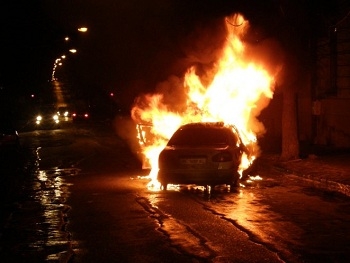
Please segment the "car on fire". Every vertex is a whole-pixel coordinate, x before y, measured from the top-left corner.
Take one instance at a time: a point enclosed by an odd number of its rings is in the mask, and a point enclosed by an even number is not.
[[[232,190],[237,186],[240,176],[238,172],[242,154],[248,150],[243,143],[235,126],[231,125],[226,125],[221,122],[209,123],[201,122],[199,123],[191,123],[183,125],[172,135],[166,146],[161,152],[158,159],[158,165],[159,169],[157,178],[160,183],[163,190],[166,190],[168,184],[193,184],[201,186],[214,186],[223,184],[230,185]]]

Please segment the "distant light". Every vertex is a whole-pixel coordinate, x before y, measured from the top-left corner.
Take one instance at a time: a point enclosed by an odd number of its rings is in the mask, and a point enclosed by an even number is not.
[[[114,95],[113,91],[112,93],[111,91],[110,96],[113,97]]]
[[[84,27],[82,27],[77,29],[79,30],[77,31],[82,32],[87,32],[88,28]]]
[[[36,96],[33,94],[31,94],[31,97],[34,98]]]
[[[64,39],[65,41],[69,41],[69,37],[65,37]]]
[[[76,49],[70,49],[69,52],[74,53],[78,52],[77,51]]]
[[[67,57],[64,55],[62,55],[61,58],[65,59]]]

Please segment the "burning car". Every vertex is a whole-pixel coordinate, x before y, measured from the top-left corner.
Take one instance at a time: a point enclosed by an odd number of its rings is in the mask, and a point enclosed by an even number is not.
[[[208,185],[213,186],[221,184],[226,184],[231,186],[231,188],[237,186],[240,175],[238,171],[243,152],[248,151],[242,142],[238,133],[234,126],[228,126],[221,122],[217,123],[204,123],[193,123],[182,125],[172,136],[164,149],[160,153],[158,161],[158,179],[162,189],[166,190],[168,184],[193,184],[206,186]]]
[[[142,154],[143,167],[151,168],[149,176],[152,180],[148,187],[158,187],[160,182],[165,189],[168,184],[195,184],[208,185],[225,184],[236,185],[239,178],[244,179],[256,172],[257,168],[257,159],[261,152],[257,138],[263,136],[266,131],[264,125],[258,118],[261,112],[269,103],[273,96],[276,85],[275,77],[280,73],[280,66],[265,68],[263,62],[250,56],[252,49],[246,49],[246,44],[241,40],[249,26],[249,22],[240,14],[235,14],[226,18],[226,40],[222,48],[221,56],[216,58],[218,60],[209,68],[195,65],[191,65],[182,78],[172,77],[156,86],[156,93],[142,94],[136,98],[131,113],[131,117],[137,125],[137,136]],[[208,124],[207,121],[216,122],[222,122],[222,124]],[[180,136],[189,132],[189,136]],[[242,25],[237,27],[232,25]]]

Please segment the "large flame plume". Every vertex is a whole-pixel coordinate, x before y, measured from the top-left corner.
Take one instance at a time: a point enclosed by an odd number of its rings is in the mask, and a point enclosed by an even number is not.
[[[200,74],[196,66],[190,67],[183,78],[183,82],[176,83],[182,90],[184,94],[182,103],[176,106],[165,103],[164,94],[160,93],[146,95],[137,99],[132,111],[132,117],[137,125],[139,140],[145,160],[144,166],[150,166],[151,170],[150,177],[153,183],[157,182],[158,163],[158,156],[172,135],[180,125],[191,122],[218,121],[234,125],[240,133],[242,140],[249,150],[250,154],[242,156],[239,173],[248,168],[252,162],[259,154],[259,148],[257,142],[257,136],[265,132],[263,124],[258,121],[257,117],[263,108],[267,106],[273,95],[274,80],[266,70],[261,66],[244,59],[245,46],[241,39],[250,24],[241,15],[237,14],[231,17],[226,18],[227,37],[220,58],[210,70]]]

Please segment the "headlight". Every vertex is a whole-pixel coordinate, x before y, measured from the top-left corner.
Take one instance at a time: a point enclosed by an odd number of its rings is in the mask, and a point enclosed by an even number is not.
[[[36,118],[36,122],[35,120],[36,124],[38,124],[39,126],[40,122],[41,124],[42,116],[38,115]]]
[[[58,115],[55,114],[53,117],[53,119],[55,123],[59,123],[59,119]]]

